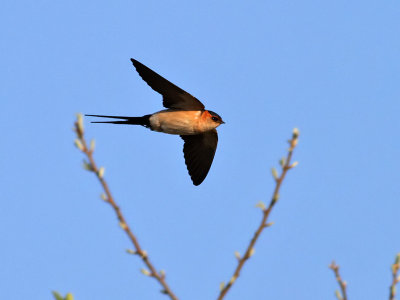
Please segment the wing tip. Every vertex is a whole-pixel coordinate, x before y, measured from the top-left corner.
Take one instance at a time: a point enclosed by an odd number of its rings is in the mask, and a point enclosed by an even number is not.
[[[132,63],[136,68],[141,65],[142,65],[140,62],[133,58],[130,58],[130,59]]]
[[[192,178],[192,182],[194,186],[199,186],[204,180],[204,179],[200,181],[194,181]]]

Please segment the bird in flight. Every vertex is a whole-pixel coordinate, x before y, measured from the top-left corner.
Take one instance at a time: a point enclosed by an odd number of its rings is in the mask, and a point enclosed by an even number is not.
[[[106,123],[117,124],[140,125],[154,131],[178,135],[183,139],[184,143],[183,151],[186,165],[190,176],[194,185],[197,186],[203,182],[209,172],[216,150],[218,141],[218,137],[216,129],[219,125],[224,124],[222,118],[216,113],[205,109],[204,105],[196,98],[164,78],[135,59],[131,59],[132,63],[143,80],[154,90],[163,96],[163,106],[167,109],[158,112],[140,117],[115,116],[99,115],[87,115],[85,116],[112,118],[120,120],[110,121],[96,121],[91,123]]]

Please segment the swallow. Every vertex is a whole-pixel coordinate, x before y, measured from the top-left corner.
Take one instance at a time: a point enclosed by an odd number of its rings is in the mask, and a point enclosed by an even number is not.
[[[142,79],[155,91],[162,95],[163,99],[163,105],[166,109],[147,115],[140,117],[115,116],[101,115],[87,115],[85,116],[119,119],[114,121],[95,121],[91,123],[107,123],[116,124],[139,125],[143,126],[153,131],[176,135],[180,135],[184,142],[183,151],[184,157],[188,172],[194,185],[198,186],[204,181],[211,167],[215,154],[218,142],[218,135],[216,129],[220,125],[225,123],[217,113],[205,109],[205,107],[198,99],[172,83],[138,61],[134,59],[130,59]]]

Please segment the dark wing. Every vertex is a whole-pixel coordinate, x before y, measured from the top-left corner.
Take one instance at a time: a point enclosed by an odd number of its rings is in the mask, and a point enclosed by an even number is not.
[[[194,185],[200,185],[206,177],[210,169],[217,148],[218,138],[217,132],[214,128],[214,130],[210,131],[197,135],[181,135],[181,137],[184,141],[184,147],[183,149],[185,161],[189,174],[190,175]]]
[[[205,107],[199,100],[180,88],[175,85],[147,67],[136,60],[131,58],[131,60],[137,71],[143,80],[154,90],[159,93],[163,96],[163,106],[167,108],[175,109],[192,110],[203,110]]]

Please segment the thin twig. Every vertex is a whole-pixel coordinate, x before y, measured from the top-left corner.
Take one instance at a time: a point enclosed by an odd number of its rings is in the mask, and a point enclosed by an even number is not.
[[[392,282],[390,288],[390,295],[389,300],[395,300],[396,292],[396,286],[400,281],[400,274],[398,277],[398,273],[400,269],[400,253],[398,253],[395,259],[395,261],[393,265],[391,266],[392,274]]]
[[[340,293],[337,289],[335,293],[335,294],[338,299],[339,300],[347,300],[347,291],[346,293],[347,284],[341,277],[339,271],[339,265],[338,265],[333,261],[329,267],[329,268],[333,270],[337,281],[340,287],[341,291]]]
[[[121,227],[129,237],[136,251],[129,251],[130,253],[138,255],[142,260],[149,270],[142,269],[142,273],[148,276],[155,278],[163,288],[162,293],[166,294],[173,300],[178,300],[177,296],[172,291],[166,282],[165,277],[165,272],[163,271],[158,272],[150,260],[146,251],[142,249],[136,237],[131,230],[124,217],[119,207],[116,203],[112,195],[108,185],[103,176],[104,174],[104,167],[98,168],[93,158],[94,142],[92,142],[90,148],[87,145],[87,143],[84,137],[83,121],[83,117],[79,114],[75,123],[75,128],[74,129],[77,135],[77,139],[75,140],[75,144],[81,152],[83,152],[86,156],[89,162],[84,162],[84,168],[94,173],[99,181],[103,189],[105,194],[102,195],[103,200],[111,205],[115,212],[119,221]]]
[[[267,209],[262,202],[256,205],[261,208],[263,212],[263,216],[260,224],[255,232],[253,237],[248,245],[244,255],[240,258],[240,254],[236,252],[235,254],[238,260],[238,264],[230,280],[227,284],[222,283],[220,287],[220,293],[217,299],[219,300],[223,299],[237,279],[240,275],[241,270],[246,262],[254,253],[254,247],[261,234],[265,228],[270,226],[271,224],[267,223],[270,214],[274,206],[277,202],[279,198],[279,194],[280,188],[284,179],[286,175],[289,170],[297,165],[297,162],[291,164],[291,162],[293,151],[296,146],[298,141],[299,131],[295,128],[293,131],[292,139],[288,141],[290,146],[288,152],[286,159],[282,159],[280,162],[282,169],[281,175],[278,176],[277,172],[274,168],[272,171],[276,183],[271,200]]]

